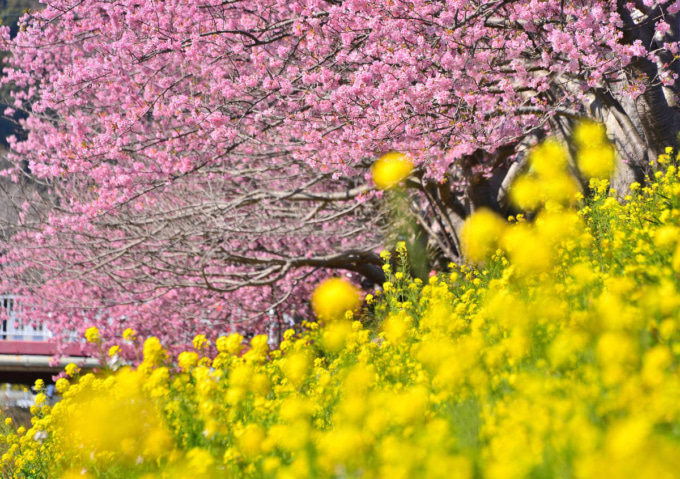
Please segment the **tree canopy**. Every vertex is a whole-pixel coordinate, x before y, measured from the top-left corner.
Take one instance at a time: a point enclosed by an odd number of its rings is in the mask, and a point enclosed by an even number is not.
[[[182,0],[162,1],[48,0],[44,9],[27,13],[15,39],[4,29],[3,46],[9,54],[2,80],[14,88],[9,117],[22,110],[24,138],[10,138],[12,168],[6,173],[26,194],[9,189],[18,214],[3,259],[5,289],[21,293],[34,321],[46,321],[59,334],[96,324],[113,335],[132,325],[142,334],[153,330],[167,345],[199,332],[256,331],[307,313],[310,287],[330,271],[348,271],[357,281],[382,282],[380,250],[396,239],[391,223],[396,213],[412,217],[408,241],[427,246],[430,266],[461,259],[460,232],[464,220],[480,206],[507,213],[509,185],[526,165],[524,151],[548,133],[569,144],[574,123],[585,117],[603,122],[621,160],[613,184],[622,190],[633,181],[642,181],[649,161],[677,142],[680,120],[677,99],[680,1],[472,0],[343,0]],[[415,168],[397,201],[386,202],[370,176],[373,160],[389,152],[401,152]]]

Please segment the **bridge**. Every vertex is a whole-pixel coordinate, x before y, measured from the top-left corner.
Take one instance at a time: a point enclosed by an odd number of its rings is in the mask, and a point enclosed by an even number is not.
[[[52,377],[62,371],[67,364],[74,363],[86,369],[90,369],[100,364],[96,359],[87,357],[82,351],[82,341],[77,340],[63,348],[59,360],[54,361],[58,351],[51,332],[42,325],[34,327],[22,321],[20,306],[15,296],[3,294],[0,298],[0,309],[4,311],[3,318],[0,328],[0,384],[6,383],[31,385],[38,379],[42,379],[48,384],[52,382]]]

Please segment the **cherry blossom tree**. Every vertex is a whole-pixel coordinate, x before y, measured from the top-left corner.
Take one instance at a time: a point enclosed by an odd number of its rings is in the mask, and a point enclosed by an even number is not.
[[[14,90],[9,116],[23,112],[22,138],[12,138],[5,190],[16,207],[7,226],[13,233],[3,256],[5,289],[20,292],[35,321],[46,321],[59,334],[97,324],[109,339],[131,325],[142,335],[157,334],[167,343],[182,341],[194,332],[255,331],[308,314],[309,289],[321,276],[340,271],[368,284],[383,281],[379,251],[401,235],[412,244],[426,245],[432,259],[460,261],[459,231],[466,217],[482,206],[506,212],[508,187],[525,166],[523,151],[549,133],[569,144],[572,127],[581,117],[603,121],[622,161],[613,182],[622,191],[633,181],[643,181],[649,160],[676,143],[680,127],[677,97],[680,1],[560,0],[148,0],[46,0],[46,8],[27,14],[16,38],[4,31],[4,48],[9,54],[3,78]],[[373,160],[392,150],[406,153],[416,167],[401,193],[377,191],[369,173]],[[406,228],[390,227],[400,217]]]

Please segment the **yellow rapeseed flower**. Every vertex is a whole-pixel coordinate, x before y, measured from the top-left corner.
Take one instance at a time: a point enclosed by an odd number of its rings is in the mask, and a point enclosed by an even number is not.
[[[166,353],[162,346],[160,342],[157,338],[152,336],[146,339],[144,343],[143,348],[144,362],[151,366],[155,366],[159,364],[166,359]]]
[[[562,175],[566,169],[568,161],[566,152],[563,146],[553,139],[549,139],[534,148],[530,154],[530,166],[531,172],[536,173],[542,180],[549,180]]]
[[[196,350],[199,351],[209,346],[210,344],[205,335],[201,334],[194,336],[193,343],[193,345]]]
[[[401,153],[395,152],[391,152],[384,155],[375,162],[372,167],[372,175],[377,188],[383,190],[392,188],[407,178],[411,173],[413,169],[413,164],[407,156]]]
[[[395,314],[397,315],[392,315],[384,321],[383,326],[385,337],[391,344],[399,344],[403,342],[407,339],[411,323],[411,319],[403,314]]]
[[[598,123],[586,121],[579,124],[576,128],[574,134],[574,139],[578,148],[577,161],[578,167],[581,173],[587,178],[610,178],[614,171],[616,166],[616,158],[613,146],[609,143],[604,126]]]
[[[128,328],[124,330],[123,335],[123,339],[130,342],[134,341],[136,338],[136,333],[133,329],[129,328]]]
[[[75,377],[80,371],[80,367],[79,367],[74,363],[69,363],[65,368],[65,373],[70,377]]]
[[[88,328],[85,333],[85,337],[88,342],[93,343],[98,343],[100,340],[100,334],[98,328],[93,326],[93,327]]]
[[[216,342],[216,346],[219,352],[229,354],[236,355],[240,354],[244,347],[243,344],[244,337],[238,333],[233,333],[227,337],[223,336],[219,337]]]
[[[194,351],[184,351],[179,354],[178,359],[178,364],[183,371],[187,372],[191,370],[198,362],[199,358],[198,354]]]
[[[490,210],[482,208],[475,212],[466,222],[463,228],[462,234],[463,250],[466,257],[474,262],[481,262],[488,258],[498,247],[500,238],[504,231],[507,224],[500,216]]]
[[[266,437],[266,433],[262,427],[256,424],[249,424],[241,434],[238,440],[239,448],[244,455],[245,456],[250,459],[257,457],[262,451],[264,441]]]
[[[347,311],[353,311],[360,305],[361,301],[358,288],[345,279],[336,277],[328,279],[322,282],[314,291],[311,298],[311,302],[314,312],[319,319],[325,321],[331,321],[344,318]]]
[[[282,366],[282,370],[285,376],[294,387],[299,388],[304,381],[308,373],[310,366],[310,362],[308,356],[303,353],[297,353],[286,357]]]
[[[68,390],[70,386],[70,382],[65,378],[58,378],[55,384],[55,387],[56,391],[60,394],[62,394]]]
[[[342,319],[332,322],[324,328],[324,331],[322,335],[322,345],[325,350],[332,353],[336,353],[343,349],[352,331],[352,329],[350,321]]]
[[[527,175],[522,175],[514,181],[510,190],[510,197],[513,203],[522,210],[529,211],[537,209],[542,204],[542,195],[541,184],[537,177]]]

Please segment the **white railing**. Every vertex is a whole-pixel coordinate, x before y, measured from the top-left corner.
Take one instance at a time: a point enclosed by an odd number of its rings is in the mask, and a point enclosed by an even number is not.
[[[47,341],[53,337],[52,333],[42,325],[34,326],[24,323],[21,317],[21,309],[20,304],[15,295],[0,295],[0,307],[3,313],[0,328],[0,340],[19,341],[23,340],[28,341]]]

